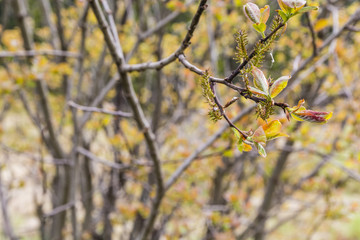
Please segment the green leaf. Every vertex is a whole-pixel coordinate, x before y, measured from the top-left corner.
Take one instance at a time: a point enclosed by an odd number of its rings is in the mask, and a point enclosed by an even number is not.
[[[253,67],[252,72],[252,74],[254,78],[254,83],[255,87],[266,93],[267,96],[269,86],[268,82],[265,76],[261,70],[256,67]]]
[[[265,150],[263,146],[259,143],[256,142],[254,143],[256,148],[257,148],[258,152],[262,157],[266,157],[267,155]]]
[[[273,84],[270,89],[270,94],[271,98],[273,98],[277,96],[287,85],[288,81],[291,77],[292,76],[285,76],[278,78]]]
[[[259,89],[254,87],[248,86],[248,89],[251,93],[265,97],[267,96],[267,93],[266,93]]]
[[[253,28],[260,33],[263,34],[266,29],[266,24],[264,23],[255,23],[254,25],[253,23]]]
[[[285,13],[282,11],[278,11],[278,13],[283,20],[284,24],[285,23],[287,22],[289,18],[286,13]]]
[[[318,10],[318,7],[314,6],[307,6],[302,8],[297,12],[299,13],[303,13],[315,10]]]
[[[242,140],[242,137],[241,137],[239,132],[234,128],[231,128],[231,129],[236,137],[238,141],[239,140]]]

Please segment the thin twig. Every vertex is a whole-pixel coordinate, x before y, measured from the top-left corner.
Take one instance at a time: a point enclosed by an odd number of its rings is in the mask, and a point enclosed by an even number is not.
[[[70,106],[77,109],[88,112],[95,112],[107,114],[115,116],[126,117],[126,118],[131,117],[133,117],[133,115],[134,114],[121,111],[112,111],[95,107],[92,107],[80,105],[72,101],[69,101],[68,104]]]
[[[316,56],[318,53],[316,43],[316,37],[314,28],[310,18],[310,14],[308,13],[309,12],[305,13],[305,16],[307,21],[308,27],[310,31],[312,42],[313,51],[313,55]]]
[[[169,56],[159,61],[154,62],[150,62],[138,64],[130,65],[125,65],[122,67],[122,71],[126,72],[139,71],[143,71],[149,69],[160,69],[163,67],[176,60],[179,55],[184,52],[185,49],[190,45],[190,41],[196,28],[202,14],[208,6],[206,4],[207,0],[201,0],[201,1],[197,10],[192,20],[188,31],[179,48],[173,53]]]
[[[81,57],[81,55],[77,53],[73,52],[57,50],[30,50],[26,51],[15,51],[17,52],[11,51],[0,51],[0,58],[25,57],[44,56],[55,56],[70,57],[77,58]]]
[[[224,79],[226,81],[231,83],[234,78],[239,74],[241,69],[242,69],[249,63],[252,58],[256,56],[256,50],[254,49],[250,54],[248,58],[243,61],[230,75]],[[264,43],[266,42],[284,26],[286,25],[283,23],[282,23],[277,27],[268,35],[266,37],[259,40],[260,43]]]
[[[228,124],[225,124],[214,134],[212,136],[207,138],[208,140],[194,151],[188,158],[183,161],[183,162],[176,170],[168,179],[165,185],[165,190],[168,190],[177,180],[182,174],[192,163],[198,156],[215,142],[228,128]],[[253,105],[245,109],[231,120],[232,122],[236,122],[238,121],[251,112],[255,107],[255,105]]]
[[[169,14],[169,15],[162,19],[153,27],[147,30],[146,32],[138,34],[138,38],[132,48],[126,56],[126,61],[128,61],[133,55],[138,48],[141,42],[145,40],[147,38],[151,36],[156,33],[162,29],[169,23],[178,17],[181,13],[181,11],[173,11],[173,12]],[[194,1],[191,1],[191,2],[186,5],[188,5]]]
[[[89,159],[95,162],[100,163],[106,166],[110,167],[114,169],[121,170],[130,169],[136,166],[152,166],[151,164],[145,163],[133,162],[133,164],[132,165],[128,164],[121,164],[102,159],[98,157],[89,151],[82,147],[77,147],[77,152],[85,156]]]

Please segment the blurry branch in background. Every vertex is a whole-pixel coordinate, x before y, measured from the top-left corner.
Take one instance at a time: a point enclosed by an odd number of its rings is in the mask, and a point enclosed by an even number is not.
[[[121,70],[124,72],[141,71],[143,71],[149,69],[160,69],[169,64],[177,59],[178,55],[182,54],[187,47],[191,44],[190,41],[197,26],[199,22],[200,18],[200,17],[207,7],[206,2],[208,1],[204,0],[200,0],[199,6],[190,24],[188,31],[179,48],[173,53],[169,56],[159,61],[136,64],[130,65],[124,65]]]
[[[56,56],[67,57],[80,58],[81,56],[80,54],[72,52],[57,50],[30,50],[26,51],[0,51],[0,58],[10,58],[15,57],[13,58],[20,57],[26,57],[45,56]]]
[[[132,161],[132,164],[120,164],[116,163],[106,160],[99,158],[89,151],[81,147],[79,147],[78,146],[77,151],[87,157],[91,160],[97,163],[99,163],[112,168],[119,170],[124,170],[136,167],[137,166],[152,166],[152,164],[150,163],[140,162],[136,161]]]
[[[149,37],[153,35],[162,29],[168,24],[172,21],[176,19],[181,13],[181,11],[174,11],[161,20],[153,27],[144,32],[139,32],[141,33],[137,34],[137,39],[132,48],[126,56],[126,58],[125,56],[126,62],[128,62],[137,50],[141,43],[142,42]],[[186,4],[186,6],[189,6],[195,1],[193,0]]]
[[[107,114],[115,116],[124,117],[126,118],[133,117],[133,115],[134,114],[121,111],[113,111],[99,108],[95,107],[83,106],[76,103],[72,101],[70,101],[69,100],[68,105],[79,110],[81,110],[87,112],[94,112]]]
[[[305,15],[307,22],[309,30],[311,35],[313,51],[313,56],[316,56],[318,53],[316,43],[316,36],[313,24],[311,21],[310,16],[309,12],[305,13]]]
[[[11,240],[18,240],[19,238],[15,236],[13,229],[13,228],[8,212],[8,204],[7,206],[8,199],[8,195],[7,197],[5,186],[3,185],[2,178],[2,169],[3,167],[1,163],[0,170],[0,201],[2,214],[2,218],[3,230],[6,237]]]
[[[178,179],[181,175],[196,159],[199,155],[200,154],[208,148],[229,128],[228,124],[225,124],[214,134],[210,137],[208,137],[206,142],[199,147],[187,158],[184,161],[169,178],[166,183],[165,185],[165,189],[168,190]],[[231,119],[232,122],[236,122],[240,120],[244,117],[248,115],[255,107],[255,105],[252,105],[238,113],[233,119]]]
[[[40,3],[43,11],[43,15],[45,20],[46,25],[49,27],[50,33],[50,40],[51,44],[54,49],[60,49],[60,43],[59,36],[58,36],[56,28],[51,18],[51,6],[49,0],[41,0]]]

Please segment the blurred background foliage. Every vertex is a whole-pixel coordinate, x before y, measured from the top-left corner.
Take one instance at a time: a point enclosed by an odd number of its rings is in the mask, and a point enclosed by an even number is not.
[[[333,118],[325,125],[300,124],[289,122],[280,110],[271,119],[280,119],[285,131],[295,143],[287,148],[286,138],[280,138],[267,145],[268,158],[260,158],[256,152],[241,153],[236,149],[235,138],[229,129],[200,155],[166,194],[160,208],[160,213],[151,239],[171,239],[236,239],[252,221],[263,198],[265,188],[279,157],[285,152],[289,153],[287,164],[278,184],[266,228],[269,239],[359,239],[360,124],[360,71],[360,33],[346,29],[300,73],[287,93],[278,98],[294,106],[303,97],[313,109],[333,112]],[[91,9],[83,26],[77,27],[87,1],[59,0],[64,39],[74,38],[64,51],[82,54],[80,58],[39,55],[33,58],[29,66],[27,58],[1,56],[0,61],[0,128],[1,198],[4,206],[2,225],[11,224],[13,235],[25,239],[48,239],[52,217],[45,217],[54,210],[54,184],[59,166],[66,165],[71,158],[55,159],[41,135],[41,131],[29,117],[29,109],[35,116],[41,113],[35,83],[40,76],[46,83],[48,100],[57,137],[65,152],[72,152],[74,135],[74,114],[66,102],[71,101],[88,106],[116,74],[116,68],[104,43],[103,36]],[[149,198],[155,195],[149,175],[152,171],[143,135],[131,118],[121,118],[94,112],[81,131],[82,146],[98,157],[116,163],[133,165],[129,170],[117,171],[79,154],[76,159],[78,175],[75,184],[74,205],[66,210],[75,209],[79,239],[127,239],[136,229],[136,219],[146,219],[150,212]],[[207,115],[208,106],[203,100],[199,86],[199,77],[176,61],[160,70],[150,70],[131,73],[135,90],[159,144],[164,178],[170,177],[180,164],[224,125],[225,121],[211,122]],[[128,64],[156,61],[170,55],[179,47],[197,7],[197,1],[167,1],[138,0],[134,1],[116,1],[114,14],[123,50],[126,56],[139,43]],[[236,67],[234,34],[241,29],[248,32],[250,49],[259,37],[243,14],[242,7],[247,1],[237,0],[210,0],[185,54],[188,60],[202,69],[209,69],[213,76],[226,77]],[[276,43],[272,52],[274,61],[267,54],[262,70],[274,79],[294,72],[303,61],[313,55],[311,35],[305,14],[291,19],[284,34]],[[315,33],[317,47],[339,29],[360,6],[359,0],[332,1],[312,0],[307,3],[319,6],[319,10],[309,14]],[[0,53],[24,50],[17,14],[9,0],[0,0]],[[27,4],[33,30],[34,47],[35,51],[61,49],[61,42],[51,43],[51,33],[39,0],[28,0]],[[113,87],[99,106],[105,109],[131,111],[123,97]],[[180,11],[179,15],[158,32],[139,42],[139,33],[145,32],[174,11]],[[241,118],[236,124],[242,129],[255,129],[262,123],[253,112]],[[244,99],[227,110],[228,117],[233,117],[254,103]],[[65,224],[61,231],[64,239],[73,239],[71,216],[67,214]],[[238,95],[221,86],[217,89],[224,102]],[[278,6],[276,1],[255,0],[258,6],[270,5],[272,19]],[[55,13],[54,1],[50,1],[52,11],[50,17],[55,26],[59,19]],[[79,110],[76,114],[79,118],[86,113]],[[111,227],[110,235],[106,235],[108,223]],[[242,86],[241,78],[233,82]],[[10,234],[3,230],[3,238]],[[113,9],[115,1],[109,1]]]

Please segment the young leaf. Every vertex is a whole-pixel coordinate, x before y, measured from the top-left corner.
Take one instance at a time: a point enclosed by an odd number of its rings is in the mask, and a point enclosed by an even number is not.
[[[247,152],[252,150],[252,149],[251,145],[248,144],[244,142],[243,138],[240,134],[236,129],[232,128],[232,130],[234,133],[237,139],[237,147],[240,152],[246,151]]]
[[[274,120],[267,124],[264,124],[262,127],[265,133],[267,141],[269,141],[279,137],[283,136],[287,137],[289,135],[280,132],[282,126],[279,120]]]
[[[277,2],[281,1],[287,6],[293,9],[297,9],[302,7],[306,4],[306,0],[280,0]]]
[[[315,6],[307,6],[302,8],[297,12],[299,13],[303,13],[315,10],[318,10],[319,8]]]
[[[296,120],[305,121],[322,124],[326,123],[328,119],[330,119],[332,115],[332,112],[321,112],[309,110],[300,110],[300,109],[296,111],[291,113],[291,114]]]
[[[261,8],[260,11],[260,22],[266,24],[267,21],[269,17],[270,13],[270,8],[267,4],[266,6],[263,7],[265,8]]]
[[[266,139],[267,139],[263,128],[260,126],[254,133],[252,136],[253,141],[258,143],[262,143],[264,144],[266,143]]]
[[[282,11],[285,16],[288,16],[286,15],[290,14],[291,10],[291,7],[290,7],[283,2],[283,0],[277,0],[280,8],[281,8]],[[280,15],[280,10],[279,13]]]
[[[254,143],[256,148],[257,148],[258,152],[262,157],[266,157],[267,155],[265,150],[263,146],[259,143],[256,142]]]
[[[253,28],[257,31],[263,35],[265,30],[266,30],[266,24],[264,23],[255,23],[254,25],[253,23]]]
[[[242,141],[242,142],[237,144],[237,147],[240,152],[244,152],[242,151],[248,152],[252,150],[252,149],[251,145],[247,144],[246,143]]]
[[[286,13],[280,10],[279,9],[278,13],[282,19],[285,24],[287,22],[289,18]]]
[[[259,23],[260,21],[260,10],[258,6],[255,4],[250,2],[245,5],[244,4],[243,10],[245,14],[248,18],[250,20],[255,23]]]
[[[279,78],[273,83],[273,84],[270,89],[270,96],[273,98],[277,96],[287,85],[288,81],[291,77],[292,76],[284,76]]]
[[[268,94],[264,92],[259,89],[254,87],[248,86],[248,89],[251,93],[262,96],[262,97],[266,97],[267,95]]]
[[[252,74],[254,78],[254,83],[255,87],[266,93],[269,93],[268,92],[269,85],[268,82],[266,78],[261,70],[255,67],[253,67],[252,72]],[[265,94],[267,95],[269,94]]]

